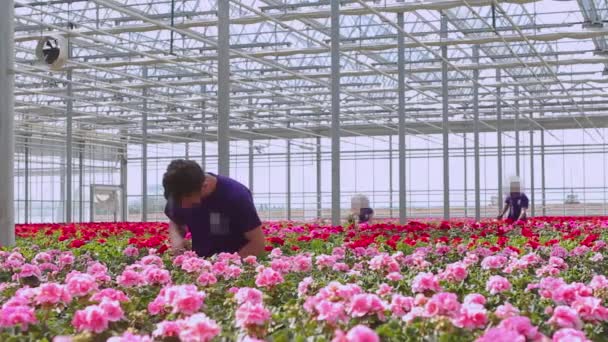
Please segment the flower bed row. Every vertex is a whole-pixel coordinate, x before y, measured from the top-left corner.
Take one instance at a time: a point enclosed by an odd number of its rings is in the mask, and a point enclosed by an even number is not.
[[[0,341],[54,340],[58,341],[257,341],[421,341],[608,341],[608,281],[604,264],[608,222],[607,218],[542,218],[516,223],[491,220],[478,223],[466,220],[410,222],[405,225],[383,223],[355,228],[286,222],[265,224],[269,255],[259,258],[222,254],[209,259],[198,258],[191,252],[176,256],[167,252],[166,224],[161,223],[137,223],[17,226],[18,247],[0,252]]]

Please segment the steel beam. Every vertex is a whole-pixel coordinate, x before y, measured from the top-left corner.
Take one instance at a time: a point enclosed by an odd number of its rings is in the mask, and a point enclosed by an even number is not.
[[[147,87],[142,89],[142,96],[144,96],[142,118],[142,153],[141,170],[142,178],[141,176],[142,198],[142,209],[141,218],[142,222],[148,222],[148,150],[148,103],[147,99],[148,91]],[[142,70],[142,78],[148,78],[148,70],[145,66]]]
[[[479,83],[478,85],[479,74],[479,70],[474,70],[473,75],[474,82],[473,87],[473,104],[474,126],[474,174],[475,200],[475,220],[479,221],[481,217],[481,207],[480,184],[480,152],[479,129]],[[473,63],[478,64],[479,62],[479,46],[475,45],[473,48]]]
[[[287,220],[292,220],[292,210],[291,203],[292,199],[291,186],[291,143],[290,139],[287,139],[286,143],[287,147],[286,154],[286,193],[287,197],[286,201],[287,209]],[[288,129],[291,123],[287,122]],[[288,117],[290,114],[288,110]]]
[[[128,191],[127,193],[128,185],[128,135],[123,131],[119,132],[123,138],[123,146],[121,150],[120,169],[121,198],[120,202],[121,208],[121,221],[126,223],[128,215]]]
[[[441,55],[443,59],[441,64],[442,74],[442,119],[443,157],[443,216],[446,221],[450,218],[450,193],[449,170],[449,114],[448,91],[448,67],[447,60],[448,56],[447,45],[443,45],[441,48]],[[448,35],[448,22],[447,17],[443,12],[441,15],[441,39],[447,39]]]
[[[540,134],[541,154],[541,192],[542,216],[546,216],[546,195],[545,172],[545,131],[541,130]],[[607,191],[603,191],[604,195]],[[605,145],[602,146],[605,148]],[[605,163],[604,166],[605,168]]]
[[[322,168],[321,169],[322,164],[321,143],[321,137],[317,136],[316,139],[316,199],[317,217],[318,219],[322,218],[322,190],[321,186]]]
[[[26,144],[24,147],[24,223],[29,224],[30,222],[30,151],[29,140],[30,139],[26,138]]]
[[[85,142],[83,141],[80,145],[78,156],[79,164],[79,183],[78,181],[79,187],[78,191],[79,197],[79,222],[84,222],[84,184],[83,186],[84,180],[84,156]]]
[[[341,224],[340,171],[340,0],[331,0],[331,94],[331,109],[332,113],[331,128],[331,139],[332,145],[331,150],[332,172],[332,224],[337,225]]]
[[[230,1],[218,1],[218,20],[217,24],[218,30],[218,43],[217,47],[218,55],[218,97],[217,101],[218,105],[218,174],[225,176],[230,176],[230,146],[229,127],[230,105],[230,50],[229,46],[230,38]]]
[[[533,218],[535,215],[535,182],[534,159],[534,130],[530,129],[529,133],[530,145],[530,187],[531,191],[530,196],[530,214]],[[533,102],[531,99],[529,105],[533,109]],[[533,113],[530,113],[531,117],[533,117]]]
[[[393,146],[392,141],[393,135],[388,135],[389,141],[389,193],[389,217],[393,219]]]
[[[467,165],[467,135],[466,132],[463,136],[463,150],[464,176],[464,215],[466,219],[468,216],[468,181],[467,176],[468,178]]]
[[[502,133],[503,135],[502,128],[502,88],[497,86],[496,93],[496,112],[497,120],[496,118],[497,140],[497,162],[498,184],[498,206],[499,212],[502,212],[503,206],[503,176]],[[501,69],[496,69],[496,82],[499,83],[501,82]]]
[[[254,139],[248,139],[249,151],[248,155],[249,177],[248,176],[249,182],[249,188],[252,193],[254,190]],[[253,111],[249,111],[249,120],[248,127],[250,131],[253,129]],[[248,104],[249,108],[252,108],[252,101],[249,97]]]
[[[519,87],[515,85],[514,93],[516,99],[514,103],[515,111],[515,123],[514,127],[515,137],[515,151],[516,157],[515,155],[516,169],[516,176],[519,177],[520,175],[520,146],[519,123],[519,102],[517,99],[519,96]]]
[[[404,47],[405,43],[405,35],[402,31],[405,29],[404,22],[404,13],[400,11],[397,15],[399,29],[398,32],[398,57],[397,61],[398,73],[398,105],[399,127],[398,132],[399,164],[399,220],[400,224],[406,224],[406,185],[406,127],[405,104],[405,51]],[[391,188],[391,209],[392,207],[392,186]],[[391,150],[392,152],[392,143]],[[392,176],[391,183],[392,185]]]
[[[207,138],[206,133],[206,112],[205,114],[206,106],[205,96],[206,94],[206,85],[202,84],[200,89],[202,97],[201,106],[201,163],[202,170],[206,170],[206,142]]]
[[[65,170],[65,207],[65,222],[70,223],[72,222],[72,178],[73,144],[73,104],[72,81],[72,69],[67,69],[66,112],[66,147]],[[71,44],[68,44],[68,55],[71,55]]]

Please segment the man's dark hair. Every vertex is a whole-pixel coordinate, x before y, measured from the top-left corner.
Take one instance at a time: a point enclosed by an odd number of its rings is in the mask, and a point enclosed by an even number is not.
[[[194,161],[180,159],[178,160],[173,160],[169,165],[166,172],[163,177],[164,197],[167,199],[172,198],[178,200],[201,189],[205,176],[203,169]]]

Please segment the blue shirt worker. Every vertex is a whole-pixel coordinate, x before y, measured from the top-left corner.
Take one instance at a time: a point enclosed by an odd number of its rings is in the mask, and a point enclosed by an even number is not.
[[[221,252],[237,253],[243,258],[251,255],[258,256],[264,252],[265,242],[265,237],[261,227],[261,222],[253,202],[252,195],[248,188],[233,179],[205,172],[196,162],[187,160],[174,160],[169,165],[163,179],[164,195],[167,201],[164,214],[170,219],[169,233],[173,250],[177,252],[184,250],[186,229],[190,231],[192,239],[192,249],[201,257],[208,257]]]
[[[373,217],[374,211],[370,206],[369,199],[364,195],[359,194],[351,197],[351,212],[353,217],[356,218],[359,224],[364,223],[370,223]]]
[[[505,206],[502,213],[501,212],[497,219],[502,219],[506,212],[509,211],[508,219],[515,221],[527,219],[527,210],[529,206],[529,199],[521,190],[519,179],[512,179],[510,183],[510,191],[508,196],[505,201]]]

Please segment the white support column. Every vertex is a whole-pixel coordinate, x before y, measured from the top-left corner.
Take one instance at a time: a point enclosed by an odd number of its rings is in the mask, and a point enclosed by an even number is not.
[[[287,198],[286,202],[287,208],[287,220],[292,220],[292,209],[291,204],[292,200],[291,187],[291,144],[290,139],[287,139],[286,146],[287,149],[286,154],[286,182],[287,190],[286,188]],[[287,127],[290,128],[290,123],[287,121]],[[288,110],[286,115],[290,116],[290,111]]]
[[[148,176],[147,178],[148,170],[148,104],[147,100],[148,90],[146,86],[142,90],[143,101],[142,124],[142,153],[141,170],[142,178],[141,176],[142,198],[142,207],[141,218],[142,222],[148,222]],[[148,78],[148,69],[144,66],[142,69],[142,78]]]
[[[0,207],[0,245],[5,246],[11,246],[15,244],[14,217],[14,107],[14,18],[14,4],[13,0],[4,0],[3,5],[4,9],[0,11],[0,161]]]
[[[467,165],[467,135],[465,132],[463,135],[463,151],[464,173],[464,215],[466,219],[468,216],[468,181],[467,176],[468,178]]]
[[[393,219],[393,148],[392,141],[393,135],[389,135],[389,217]]]
[[[67,88],[66,111],[66,147],[65,170],[65,204],[65,222],[70,223],[72,222],[72,186],[73,184],[72,179],[73,145],[73,105],[72,68],[67,69]],[[71,55],[71,44],[68,42],[68,55]]]
[[[340,35],[340,0],[331,0],[331,109],[332,113],[331,126],[331,136],[332,146],[331,150],[332,172],[332,225],[338,225],[341,223],[340,172],[340,95]]]
[[[448,67],[447,63],[448,55],[447,45],[441,45],[442,67],[442,122],[443,152],[443,216],[446,221],[450,218],[450,192],[449,169],[449,125],[448,80]],[[441,39],[446,40],[448,36],[448,24],[446,15],[441,12]]]
[[[479,129],[479,87],[478,83],[479,75],[479,71],[476,67],[473,73],[474,80],[473,89],[473,102],[474,124],[474,162],[475,184],[475,217],[476,221],[479,221],[481,217],[481,207],[480,184],[480,152]],[[473,64],[479,64],[479,46],[475,45],[473,48]]]
[[[218,92],[217,96],[218,108],[218,128],[217,132],[218,140],[218,174],[224,176],[230,176],[230,155],[229,132],[230,100],[230,50],[229,46],[230,38],[230,1],[218,1],[218,43],[217,47],[218,55]]]
[[[319,220],[322,216],[322,198],[321,179],[322,175],[321,168],[322,162],[321,157],[322,159],[321,148],[321,138],[317,136],[316,139],[316,187],[317,217]]]
[[[531,188],[530,195],[530,214],[533,218],[535,215],[535,182],[534,159],[534,130],[531,122],[530,125],[529,137],[530,143],[530,190]],[[533,108],[533,101],[530,99],[529,104],[531,111]],[[530,113],[530,118],[533,119],[533,110]]]
[[[206,170],[206,116],[205,112],[206,108],[206,103],[205,99],[206,93],[206,87],[203,83],[201,86],[201,94],[202,98],[201,105],[201,166],[203,170]]]
[[[254,141],[251,137],[248,141],[249,148],[248,161],[249,170],[248,168],[249,175],[248,180],[249,178],[249,188],[252,193],[254,190],[254,162],[255,164],[254,155]],[[250,110],[249,115],[249,120],[248,127],[250,131],[253,129],[253,110]],[[252,105],[252,100],[249,96],[248,101],[249,109]]]
[[[405,224],[407,219],[406,186],[406,142],[405,103],[405,44],[405,34],[401,31],[405,29],[403,12],[397,13],[398,25],[401,30],[398,31],[398,57],[397,61],[398,73],[398,104],[399,126],[398,134],[399,160],[399,220],[400,224]],[[392,191],[391,193],[391,209],[392,207]],[[392,209],[391,216],[392,218]],[[392,143],[391,148],[392,151]]]
[[[520,149],[519,114],[519,101],[517,100],[519,97],[519,87],[515,85],[515,119],[514,123],[515,137],[515,152],[516,172],[516,176],[519,177],[521,168],[520,165]]]
[[[78,156],[79,164],[79,187],[78,191],[79,195],[79,222],[84,222],[84,184],[83,186],[84,180],[84,158],[85,142],[81,140]]]
[[[497,152],[498,194],[498,207],[500,213],[503,209],[503,167],[502,158],[503,160],[502,135],[502,90],[499,85],[496,89],[496,95],[497,131]],[[496,68],[496,82],[499,83],[501,82],[501,70]]]
[[[128,186],[128,158],[127,154],[128,148],[128,131],[129,130],[125,129],[120,132],[122,144],[120,162],[120,166],[121,194],[121,221],[126,223],[128,215],[128,196],[127,192]]]
[[[542,206],[541,213],[542,211],[542,216],[546,216],[546,191],[545,185],[546,187],[545,180],[545,132],[542,128],[540,133],[541,153],[541,202]],[[604,195],[605,197],[605,189],[603,190]],[[605,162],[604,167],[605,169]],[[604,146],[605,149],[605,145]]]

